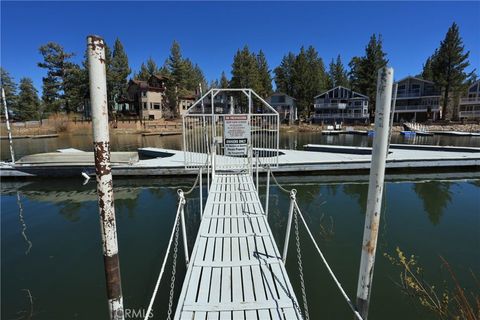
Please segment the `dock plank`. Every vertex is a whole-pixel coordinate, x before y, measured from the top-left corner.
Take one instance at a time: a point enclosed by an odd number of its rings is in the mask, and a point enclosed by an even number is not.
[[[176,310],[175,319],[212,319],[231,320],[238,319],[245,320],[280,319],[284,320],[301,319],[296,308],[297,301],[258,196],[252,176],[243,173],[229,174],[216,174],[212,182],[211,191],[208,197],[195,245],[191,255],[191,260]]]

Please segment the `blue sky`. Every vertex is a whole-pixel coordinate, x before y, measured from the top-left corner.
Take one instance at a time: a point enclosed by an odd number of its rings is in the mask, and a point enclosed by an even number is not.
[[[372,33],[381,33],[390,64],[395,70],[395,79],[417,74],[422,69],[422,64],[440,43],[450,25],[455,21],[459,25],[466,49],[471,52],[471,68],[480,69],[480,2],[175,2],[11,2],[1,1],[1,65],[14,76],[16,81],[25,76],[31,77],[41,94],[41,80],[46,71],[37,67],[37,62],[42,61],[38,51],[39,46],[49,41],[59,42],[67,51],[77,53],[74,62],[82,61],[87,34],[102,35],[110,45],[119,36],[127,52],[132,70],[138,70],[141,63],[151,56],[161,65],[168,56],[171,43],[175,39],[180,43],[184,55],[200,65],[209,81],[219,77],[223,70],[229,77],[234,52],[246,44],[255,51],[261,49],[265,52],[271,69],[275,68],[288,51],[297,52],[302,45],[313,45],[318,51],[326,64],[340,53],[346,66],[353,55],[363,55],[365,46]]]

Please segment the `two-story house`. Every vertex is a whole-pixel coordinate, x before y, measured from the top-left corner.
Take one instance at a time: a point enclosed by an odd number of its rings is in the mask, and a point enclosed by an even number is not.
[[[280,121],[283,123],[285,122],[291,124],[297,119],[297,107],[294,98],[286,94],[279,92],[275,92],[271,96],[267,98],[267,102],[278,112],[280,117]]]
[[[318,123],[319,122],[331,123],[338,122],[352,123],[359,122],[364,123],[369,120],[368,108],[369,98],[365,95],[353,91],[342,86],[338,86],[334,88],[318,95],[314,97],[314,110],[313,121]]]
[[[166,102],[165,92],[166,88],[165,83],[166,79],[162,76],[152,75],[147,81],[135,80],[130,80],[127,91],[128,97],[137,113],[143,118],[154,119],[159,119],[163,117],[167,109],[165,102]]]
[[[412,121],[417,122],[421,122],[429,120],[436,120],[440,118],[440,102],[441,93],[437,86],[431,81],[426,80],[410,76],[409,76],[397,82],[398,86],[397,96],[394,115],[394,120],[397,122]]]
[[[474,83],[469,87],[465,96],[460,99],[459,110],[459,119],[480,119],[480,80]]]

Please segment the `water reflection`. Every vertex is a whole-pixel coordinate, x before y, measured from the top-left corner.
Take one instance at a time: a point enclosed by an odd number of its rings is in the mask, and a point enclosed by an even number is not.
[[[17,203],[19,214],[19,219],[22,229],[21,233],[27,245],[27,248],[24,255],[28,255],[33,245],[32,243],[28,238],[26,234],[27,227],[24,219],[23,212],[23,207],[21,197],[21,195],[19,191],[17,191]]]
[[[356,200],[360,209],[360,214],[365,214],[367,204],[368,190],[368,185],[366,184],[345,184],[343,187],[343,191],[345,194],[350,196],[351,198]]]
[[[452,193],[450,190],[452,183],[450,182],[446,182],[429,181],[429,182],[419,183],[413,184],[413,189],[420,199],[422,200],[424,209],[427,213],[430,221],[435,225],[439,224],[441,216],[443,215],[444,210],[448,204],[450,204],[452,200]]]

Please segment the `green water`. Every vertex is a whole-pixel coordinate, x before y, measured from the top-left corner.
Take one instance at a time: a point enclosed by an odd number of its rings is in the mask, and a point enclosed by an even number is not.
[[[1,319],[28,319],[31,311],[27,288],[33,297],[33,319],[107,319],[107,311],[98,212],[94,182],[82,186],[81,179],[30,182],[1,182]],[[370,319],[435,319],[402,293],[396,283],[400,272],[383,257],[383,252],[393,253],[397,245],[409,254],[416,254],[426,271],[425,277],[435,284],[449,278],[441,267],[440,254],[449,261],[463,284],[470,290],[475,290],[469,269],[480,276],[480,180],[449,181],[386,183],[385,209],[382,215],[370,313]],[[166,247],[176,208],[176,191],[179,186],[187,187],[193,180],[156,179],[120,180],[114,181],[124,301],[126,308],[146,308],[152,292]],[[289,178],[289,186],[298,189],[298,202],[326,257],[349,295],[354,298],[356,291],[367,190],[367,184],[324,184],[319,182],[297,184]],[[302,231],[301,235],[304,269],[311,319],[352,319],[351,312],[328,275],[313,247]],[[282,248],[289,200],[277,187],[271,188],[269,221],[278,245]],[[197,189],[188,200],[186,209],[190,251],[199,222]],[[166,280],[160,288],[154,310],[157,319],[165,319],[170,272],[167,268]],[[298,296],[299,283],[294,243],[292,241],[286,266]],[[176,294],[179,293],[185,270],[183,258],[179,253]],[[330,230],[332,220],[334,232],[325,239],[320,226]]]

